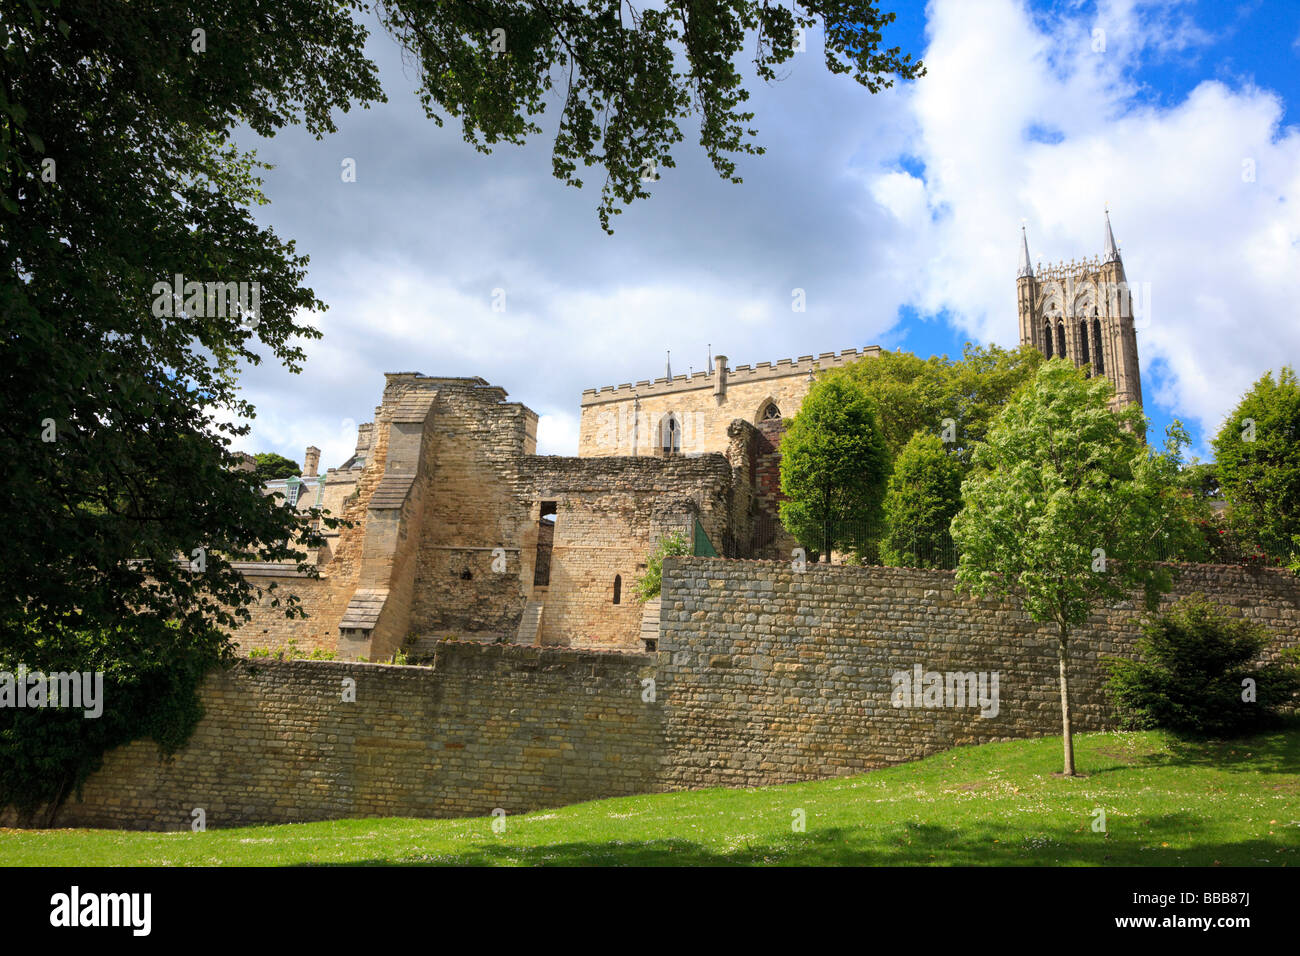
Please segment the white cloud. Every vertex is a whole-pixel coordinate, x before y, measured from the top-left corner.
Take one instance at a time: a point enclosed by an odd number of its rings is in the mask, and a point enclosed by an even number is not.
[[[947,315],[971,338],[1011,345],[1017,341],[1014,282],[1022,217],[1036,262],[1100,253],[1103,208],[1108,201],[1131,281],[1151,283],[1153,319],[1139,335],[1147,398],[1213,430],[1244,389],[1266,369],[1300,357],[1300,137],[1279,125],[1283,107],[1270,91],[1207,80],[1176,104],[1150,105],[1135,69],[1140,65],[1205,56],[1210,38],[1193,25],[1185,2],[1102,0],[1094,15],[1075,4],[1032,16],[1018,0],[932,0],[927,9],[926,77],[874,95],[823,68],[814,34],[782,83],[750,83],[764,157],[741,157],[742,187],[720,181],[688,134],[675,167],[604,236],[594,220],[595,189],[568,190],[551,179],[547,139],[483,157],[461,142],[457,125],[434,129],[404,88],[388,104],[340,117],[340,132],[322,143],[292,130],[255,145],[269,162],[267,222],[311,254],[311,285],[332,308],[316,318],[325,338],[308,343],[304,374],[290,377],[271,362],[245,375],[243,387],[259,412],[247,450],[275,450],[299,459],[306,444],[322,447],[322,464],[338,465],[353,448],[339,433],[342,420],[369,421],[387,370],[484,377],[539,413],[539,451],[575,454],[580,390],[662,376],[666,348],[678,373],[705,367],[709,348],[740,364],[890,341],[900,305]],[[346,188],[338,183],[338,156],[357,156],[363,176]],[[401,64],[379,44],[381,76],[396,77]],[[806,289],[808,312],[791,313],[791,289]],[[506,291],[506,311],[491,310],[492,289]],[[1254,162],[1254,182],[1242,181],[1245,160]]]
[[[980,339],[1014,345],[1018,332],[1012,287],[1019,220],[1027,219],[1031,254],[1036,261],[1099,254],[1103,239],[1103,204],[1108,202],[1130,282],[1151,284],[1152,320],[1138,336],[1144,371],[1156,361],[1171,380],[1157,393],[1147,379],[1148,401],[1154,399],[1213,431],[1244,390],[1266,369],[1300,357],[1300,323],[1295,322],[1295,303],[1300,300],[1300,136],[1294,128],[1279,128],[1283,104],[1269,91],[1205,81],[1182,102],[1163,108],[1142,104],[1130,76],[1136,55],[1157,55],[1206,41],[1172,4],[1104,3],[1096,21],[1106,27],[1106,52],[1093,52],[1090,20],[1067,18],[1039,25],[1013,0],[937,0],[930,5],[928,75],[909,90],[905,103],[917,126],[911,150],[925,163],[924,196],[915,194],[918,180],[883,168],[870,184],[872,195],[903,222],[896,257],[919,265],[912,300],[927,312],[948,308],[966,331]],[[1056,142],[1030,141],[1030,129],[1056,130]],[[933,220],[922,210],[942,210]]]

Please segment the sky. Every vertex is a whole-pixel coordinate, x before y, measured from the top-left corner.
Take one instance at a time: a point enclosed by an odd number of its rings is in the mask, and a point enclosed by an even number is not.
[[[376,24],[368,44],[390,102],[338,116],[338,132],[319,141],[295,128],[264,141],[245,130],[236,140],[271,165],[257,219],[310,256],[308,283],[330,308],[307,318],[324,336],[306,343],[307,362],[298,376],[269,361],[246,371],[241,382],[258,412],[243,450],[278,452],[300,462],[307,444],[322,448],[322,470],[350,457],[357,423],[371,420],[388,371],[482,377],[539,413],[539,454],[576,454],[581,390],[662,376],[668,349],[675,374],[704,368],[711,350],[737,365],[867,346],[958,356],[965,342],[1018,345],[1015,281],[1022,224],[1035,264],[1101,254],[1107,205],[1129,280],[1147,301],[1137,326],[1144,402],[1156,444],[1174,417],[1189,427],[1195,453],[1209,459],[1208,442],[1254,380],[1300,358],[1300,6],[1295,0],[1047,2],[1016,0],[882,0],[900,15],[883,38],[924,60],[928,75],[875,94],[824,67],[820,32],[813,30],[778,82],[762,83],[745,71],[763,155],[739,157],[740,186],[719,178],[686,126],[676,163],[604,233],[596,220],[600,175],[579,191],[552,178],[548,136],[483,156],[463,141],[457,121],[440,128],[424,116],[399,48]],[[794,289],[804,290],[806,312],[791,309]],[[344,160],[355,161],[355,182],[343,182]]]

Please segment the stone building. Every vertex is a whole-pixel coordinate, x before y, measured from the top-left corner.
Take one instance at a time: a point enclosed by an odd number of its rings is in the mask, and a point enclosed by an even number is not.
[[[1017,284],[1020,343],[1032,345],[1049,358],[1065,357],[1091,374],[1105,375],[1116,388],[1112,407],[1118,408],[1142,402],[1132,291],[1128,281],[1106,212],[1104,248],[1102,256],[1045,266],[1040,262],[1036,269],[1031,266],[1026,235],[1023,230]]]
[[[443,638],[640,651],[655,608],[635,601],[634,588],[656,543],[673,531],[685,534],[695,553],[747,558],[787,558],[796,543],[778,522],[780,445],[787,418],[797,412],[817,373],[881,354],[875,346],[730,367],[720,354],[705,371],[587,390],[581,395],[578,457],[536,455],[537,414],[481,378],[432,377],[410,372],[388,374],[373,421],[359,426],[355,451],[348,461],[319,475],[319,449],[308,447],[302,474],[265,485],[297,509],[321,508],[348,521],[313,556],[321,577],[308,578],[289,565],[244,564],[248,577],[298,594],[309,616],[287,620],[271,592],[235,637],[244,648],[319,650],[347,659],[385,660],[401,649],[418,657]],[[1126,278],[1108,219],[1102,258],[1033,269],[1023,235],[1017,290],[1022,341],[1107,377],[1115,384],[1117,405],[1141,401],[1134,326]]]
[[[637,456],[652,457],[726,451],[730,422],[741,418],[758,426],[795,414],[819,370],[837,368],[880,353],[879,346],[870,346],[860,352],[855,349],[804,356],[729,368],[725,355],[713,356],[710,370],[587,390],[582,393],[579,444],[579,456]]]
[[[243,564],[244,574],[300,596],[308,617],[287,620],[271,594],[235,636],[243,649],[319,651],[350,659],[385,660],[400,649],[418,656],[446,638],[640,651],[646,608],[633,595],[651,549],[666,535],[681,531],[698,553],[745,557],[783,557],[794,544],[779,524],[779,448],[785,415],[796,412],[817,371],[877,355],[878,347],[728,368],[722,355],[707,373],[664,378],[583,393],[579,457],[536,455],[537,414],[480,378],[446,378],[390,372],[372,422],[359,426],[356,450],[344,464],[319,475],[319,449],[307,448],[302,475],[266,483],[266,493],[282,495],[296,509],[322,508],[350,524],[325,534],[326,544],[312,557],[321,577],[310,579],[289,565]]]

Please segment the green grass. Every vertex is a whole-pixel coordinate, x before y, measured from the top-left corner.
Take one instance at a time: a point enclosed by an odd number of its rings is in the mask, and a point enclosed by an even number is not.
[[[1300,862],[1300,725],[1287,730],[1226,743],[1186,743],[1161,733],[1090,734],[1076,737],[1077,762],[1084,779],[1053,777],[1061,762],[1059,737],[956,749],[924,760],[849,778],[745,790],[716,789],[603,800],[507,818],[504,833],[493,833],[490,817],[451,820],[369,819],[165,834],[98,830],[0,831],[0,865],[170,865],[417,864],[484,865],[806,865],[810,864],[997,865],[1294,865]],[[1093,832],[1093,810],[1106,810],[1106,833]],[[793,810],[806,813],[806,833],[792,832]]]

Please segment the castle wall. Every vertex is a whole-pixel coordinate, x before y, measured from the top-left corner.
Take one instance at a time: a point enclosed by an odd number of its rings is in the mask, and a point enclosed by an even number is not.
[[[537,456],[518,462],[521,497],[535,502],[554,501],[557,508],[548,587],[534,598],[544,604],[540,641],[545,644],[632,649],[639,648],[642,605],[634,599],[635,582],[644,573],[648,554],[661,537],[678,530],[690,536],[696,517],[718,547],[731,524],[731,471],[725,458],[717,454],[690,458],[611,458],[589,459]],[[621,579],[620,603],[613,602],[615,576]]]
[[[532,584],[531,556],[524,556],[523,547],[531,531],[530,502],[517,495],[519,462],[536,451],[536,415],[520,404],[502,402],[503,391],[470,384],[439,382],[437,402],[428,426],[432,441],[428,455],[429,491],[425,502],[413,601],[408,626],[410,635],[476,634],[485,638],[513,636]],[[504,571],[493,570],[494,557],[504,557]]]
[[[953,572],[874,567],[862,568],[809,564],[802,574],[789,563],[670,559],[666,564],[656,676],[664,710],[667,757],[660,783],[666,787],[756,786],[850,774],[920,757],[955,746],[1061,733],[1054,630],[1033,623],[1016,605],[955,595]],[[1300,579],[1283,570],[1183,564],[1184,575],[1168,601],[1198,591],[1267,627],[1276,637],[1272,650],[1300,645]],[[1073,639],[1070,678],[1073,727],[1081,732],[1115,727],[1105,695],[1106,657],[1132,655],[1141,606],[1128,601],[1096,613]],[[925,672],[999,672],[999,708],[996,716],[981,718],[978,708],[892,707],[893,673],[910,671],[918,663]]]
[[[194,808],[203,809],[209,828],[354,817],[487,815],[497,807],[509,813],[652,789],[661,752],[660,712],[641,701],[640,677],[651,669],[652,656],[444,642],[433,668],[318,661],[247,661],[209,678],[202,689],[205,715],[187,748],[163,764],[153,743],[141,740],[107,754],[103,768],[86,783],[83,803],[72,798],[59,815],[57,825],[189,830]],[[355,702],[343,701],[344,679],[355,680]]]
[[[676,415],[682,426],[681,452],[686,455],[712,452],[724,453],[728,445],[727,427],[737,418],[756,423],[762,408],[770,399],[776,402],[784,418],[794,417],[811,386],[810,374],[820,369],[837,368],[879,353],[878,346],[861,350],[845,350],[838,355],[828,352],[817,358],[810,356],[725,370],[723,395],[716,395],[718,372],[675,376],[671,382],[661,379],[584,391],[582,396],[578,453],[580,457],[631,456],[653,457],[661,454],[660,424],[670,412]]]
[[[485,816],[498,806],[511,813],[608,796],[707,786],[757,786],[851,774],[970,743],[1059,734],[1055,636],[1009,604],[955,596],[952,572],[811,565],[798,575],[786,562],[671,559],[666,561],[658,652],[652,655],[441,642],[432,668],[303,661],[249,661],[209,677],[202,690],[205,716],[187,747],[165,764],[147,741],[114,750],[84,788],[84,802],[69,801],[56,825],[188,829],[193,808],[202,807],[210,827],[361,816]],[[1198,591],[1264,625],[1276,636],[1269,655],[1300,643],[1300,579],[1277,569],[1182,565],[1185,572],[1172,598]],[[1100,612],[1074,637],[1071,682],[1075,727],[1084,732],[1113,726],[1103,692],[1106,656],[1131,654],[1140,612],[1132,601]],[[999,712],[983,719],[976,708],[893,707],[891,675],[916,665],[933,672],[999,672]],[[356,703],[342,702],[343,679],[356,680]]]
[[[287,567],[262,565],[246,568],[243,573],[253,583],[263,589],[275,583],[275,591],[265,590],[259,600],[249,607],[250,620],[234,632],[233,637],[240,653],[245,654],[254,649],[282,652],[296,651],[304,654],[314,651],[336,652],[338,640],[338,622],[347,604],[351,591],[338,586],[337,581],[327,576],[317,579],[303,577]],[[285,598],[290,594],[297,595],[308,612],[306,618],[286,618],[283,606],[273,606],[272,601]],[[278,574],[271,568],[281,568]]]

